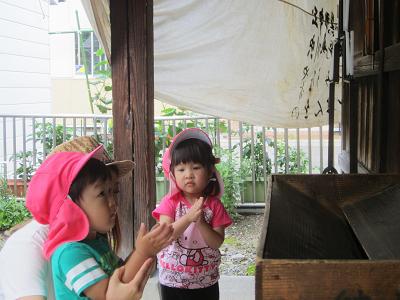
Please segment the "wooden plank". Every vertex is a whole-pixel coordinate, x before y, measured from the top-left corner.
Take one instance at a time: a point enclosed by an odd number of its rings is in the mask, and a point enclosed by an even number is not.
[[[113,125],[114,157],[116,160],[129,159],[133,159],[132,122],[132,113],[130,109],[130,102],[129,87],[130,75],[127,68],[128,62],[128,55],[127,51],[128,47],[127,18],[126,14],[127,10],[127,5],[126,1],[110,1],[111,36],[112,42],[111,49],[113,96]],[[121,182],[120,187],[118,212],[122,238],[120,253],[121,257],[126,257],[132,249],[134,244],[133,212],[134,208],[133,203],[133,181],[135,177],[129,176]]]
[[[256,267],[256,300],[267,299],[293,300],[300,299],[333,299],[337,300],[352,299],[364,300],[399,299],[399,291],[400,265],[399,261],[378,261],[356,260],[341,261],[333,260],[258,260]]]
[[[399,90],[400,82],[400,72],[392,72],[388,74],[387,89],[387,109],[386,107],[387,114],[387,118],[388,128],[391,128],[386,132],[387,138],[387,146],[386,150],[387,154],[387,164],[386,168],[387,172],[392,173],[400,173],[400,162],[399,158],[400,148],[400,124],[399,120],[400,110],[400,94]]]
[[[261,258],[262,257],[264,257],[264,254],[266,242],[267,231],[269,220],[270,211],[270,207],[272,192],[272,187],[274,183],[273,176],[268,176],[267,183],[266,199],[264,213],[264,218],[263,225],[259,241],[257,248],[257,256]]]
[[[134,228],[135,238],[141,223],[145,223],[148,227],[152,226],[155,222],[151,215],[151,211],[155,208],[156,202],[155,188],[154,155],[154,68],[153,63],[154,59],[153,52],[153,0],[141,0],[139,1],[128,1],[128,22],[129,34],[128,39],[129,59],[128,64],[129,68],[130,80],[129,90],[131,101],[129,109],[131,110],[133,121],[132,125],[133,153],[136,164],[133,194],[134,204]]]
[[[379,50],[375,52],[375,56],[371,55],[364,56],[356,59],[355,61],[355,65],[354,69],[355,77],[364,77],[369,76],[378,75],[381,62],[380,63],[381,55],[381,51]],[[396,43],[385,48],[384,59],[384,68],[385,72],[391,72],[400,70],[400,43]]]
[[[390,187],[377,194],[362,200],[348,204],[343,206],[343,211],[362,246],[370,259],[400,259],[400,205],[400,184]]]
[[[272,188],[272,194],[270,198],[270,210],[265,214],[269,213],[269,219],[267,225],[266,242],[262,258],[283,259],[293,258],[300,259],[349,259],[366,258],[345,219],[338,205],[338,198],[335,179],[334,175],[330,175],[324,180],[326,175],[314,176],[275,176]]]
[[[387,142],[386,133],[388,128],[387,115],[385,109],[387,105],[387,101],[386,86],[385,82],[387,79],[387,74],[385,74],[384,64],[385,60],[385,18],[385,1],[379,0],[380,7],[379,14],[379,49],[382,54],[379,59],[378,89],[377,102],[379,118],[379,126],[377,127],[379,138],[377,142],[379,146],[379,167],[378,172],[382,173],[386,172],[387,153],[386,152]]]
[[[349,100],[350,104],[349,109],[349,142],[350,164],[350,173],[357,173],[358,155],[358,105],[357,107],[358,101],[358,89],[359,89],[357,81],[351,80],[349,84]]]

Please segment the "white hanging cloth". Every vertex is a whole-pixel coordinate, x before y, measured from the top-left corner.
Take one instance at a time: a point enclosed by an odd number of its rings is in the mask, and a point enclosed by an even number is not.
[[[164,102],[201,113],[266,126],[291,128],[320,126],[328,123],[327,105],[328,95],[328,85],[326,81],[332,69],[332,54],[330,48],[334,40],[332,12],[337,23],[337,0],[290,0],[286,1],[278,0],[154,0],[154,86],[155,98]],[[336,120],[339,120],[340,106],[336,100],[335,106]]]

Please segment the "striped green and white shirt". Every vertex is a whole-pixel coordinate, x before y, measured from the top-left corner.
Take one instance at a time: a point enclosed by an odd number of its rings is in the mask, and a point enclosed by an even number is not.
[[[84,240],[80,242],[71,242],[61,245],[54,253],[51,258],[51,262],[56,299],[88,299],[84,294],[84,290],[102,280],[111,276],[114,270],[121,264],[121,260],[115,254],[111,249],[105,237],[98,235],[95,239],[89,240]]]

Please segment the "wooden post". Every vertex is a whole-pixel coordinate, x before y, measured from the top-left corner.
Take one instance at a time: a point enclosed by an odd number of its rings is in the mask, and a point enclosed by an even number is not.
[[[376,158],[377,162],[377,170],[381,173],[385,173],[387,168],[386,164],[387,162],[387,138],[386,140],[388,124],[386,111],[388,102],[386,98],[385,88],[385,84],[386,76],[384,72],[385,58],[385,20],[384,22],[385,8],[384,1],[380,0],[379,4],[380,6],[379,13],[379,48],[380,52],[379,63],[378,84],[377,109],[377,126],[375,127],[377,131],[377,153]]]
[[[114,156],[116,160],[127,159],[133,159],[136,165],[132,177],[125,179],[120,186],[119,210],[118,210],[122,236],[122,243],[120,253],[121,257],[126,257],[132,249],[141,222],[145,223],[149,228],[154,222],[151,217],[150,212],[155,206],[154,143],[154,79],[153,56],[153,0],[141,0],[135,1],[121,0],[119,1],[110,1],[110,11],[112,42],[111,52],[112,60],[113,108]]]

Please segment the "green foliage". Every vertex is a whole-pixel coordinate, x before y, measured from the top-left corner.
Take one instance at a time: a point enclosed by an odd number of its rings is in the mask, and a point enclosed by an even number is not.
[[[6,230],[23,221],[31,216],[25,206],[24,202],[20,200],[16,199],[15,195],[12,195],[8,188],[6,180],[0,178],[0,230],[2,231]]]
[[[300,156],[300,164],[298,167],[297,156],[297,150],[292,147],[288,146],[288,174],[302,173],[306,173],[308,164],[308,160],[305,153],[300,148],[299,158]],[[277,157],[278,173],[285,173],[286,156],[285,155],[285,143],[281,141],[277,141]],[[271,147],[275,146],[273,142],[269,144]]]
[[[220,163],[216,165],[216,166],[222,177],[224,182],[224,192],[223,196],[221,200],[230,215],[236,215],[235,207],[236,203],[238,203],[240,199],[240,185],[241,179],[239,167],[237,163],[238,159],[235,155],[235,152],[232,150],[223,149],[217,146],[214,147],[216,153],[216,157],[220,157]]]
[[[255,264],[251,264],[247,267],[246,274],[248,276],[254,276],[255,274],[256,267]]]
[[[53,123],[49,122],[43,123],[35,123],[35,135],[36,149],[39,149],[38,143],[43,143],[46,156],[49,154],[54,147],[64,142],[64,126],[58,125],[53,126]],[[25,173],[27,181],[29,181],[38,167],[42,162],[43,152],[39,151],[36,152],[36,163],[34,160],[34,155],[33,151],[27,151],[25,152],[21,151],[16,154],[15,160],[16,158],[17,167],[16,172],[17,178],[23,179]],[[72,137],[72,129],[66,127],[65,132],[65,140],[70,140]],[[28,141],[33,141],[33,135],[29,134],[27,140]],[[11,155],[8,161],[13,161],[15,156]],[[24,160],[25,162],[26,169],[24,169]],[[53,137],[55,131],[55,141]],[[41,150],[43,147],[40,147]]]
[[[39,142],[44,143],[46,157],[54,147],[64,142],[64,125],[57,125],[53,126],[52,122],[46,122],[44,123],[39,123],[35,124],[35,139],[37,143]],[[71,139],[73,135],[72,134],[72,128],[65,128],[65,140],[67,141]],[[33,140],[33,135],[28,135],[28,141]],[[55,142],[53,137],[55,134]]]
[[[224,242],[224,244],[231,245],[233,246],[240,245],[239,241],[233,236],[228,236],[230,237],[225,237]]]
[[[245,139],[243,142],[243,157],[241,169],[242,171],[242,176],[251,177],[252,168],[255,172],[255,180],[262,180],[264,177],[264,163],[265,161],[266,174],[270,174],[272,169],[272,164],[267,152],[266,152],[264,158],[264,149],[263,145],[264,141],[263,139],[262,132],[258,132],[256,135],[256,138],[252,146],[252,139]],[[272,142],[268,138],[264,140],[267,144]],[[236,145],[232,148],[236,149],[240,145]],[[252,147],[253,149],[253,155],[254,155],[252,160]]]
[[[37,152],[37,162],[35,163],[33,157],[34,159],[33,151],[27,151],[25,152],[21,151],[17,153],[16,152],[16,157],[17,167],[16,172],[17,178],[22,179],[24,179],[24,174],[26,174],[26,181],[30,181],[32,177],[38,166],[42,163],[42,159],[40,157],[42,154],[42,152]],[[14,155],[9,158],[10,162],[14,160]],[[25,169],[24,166],[24,160],[25,162]]]
[[[264,159],[263,138],[262,133],[258,131],[253,146],[254,157],[252,160],[251,152],[251,139],[247,139],[243,141],[243,157],[241,167],[242,178],[251,177],[253,168],[255,172],[255,180],[263,180],[264,176],[264,160],[265,158],[266,174],[272,174],[272,161],[267,152]],[[288,145],[288,173],[292,174],[297,173],[306,173],[308,164],[308,160],[305,153],[300,148],[299,159],[300,164],[298,168],[297,151],[298,150]],[[285,173],[286,158],[285,151],[285,143],[278,140],[276,144],[277,167],[278,173]],[[274,148],[276,143],[272,140],[266,137],[265,142],[267,147]],[[234,149],[238,147],[240,145],[235,145]]]

